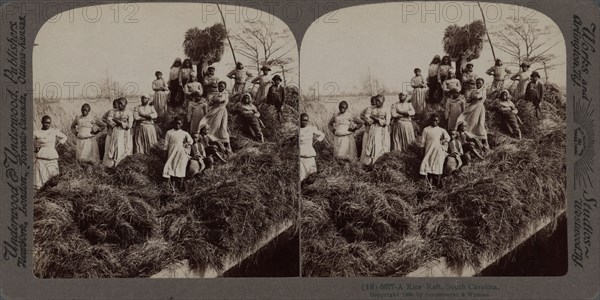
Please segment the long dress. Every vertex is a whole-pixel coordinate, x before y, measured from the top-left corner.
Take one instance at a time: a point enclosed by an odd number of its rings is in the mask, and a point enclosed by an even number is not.
[[[85,161],[95,163],[100,163],[100,158],[99,149],[96,137],[96,133],[92,133],[92,131],[99,131],[104,125],[90,115],[84,116],[77,116],[72,125],[75,130],[77,139],[76,144],[76,159],[79,161]]]
[[[55,148],[56,142],[63,144],[67,141],[67,136],[54,127],[46,130],[34,130],[35,155],[34,168],[34,189],[41,189],[47,181],[56,176],[59,175],[58,153]]]
[[[427,81],[428,91],[427,102],[431,103],[435,103],[439,102],[440,94],[440,90],[441,92],[438,76],[439,64],[430,64],[428,70],[428,76]]]
[[[103,149],[104,149],[102,161],[104,161],[107,159],[107,155],[109,146],[110,137],[112,133],[112,129],[108,124],[108,116],[109,116],[111,112],[115,110],[114,108],[110,108],[102,117],[102,121],[106,126],[106,135],[105,137]]]
[[[116,167],[120,161],[129,155],[133,152],[133,146],[131,130],[134,120],[133,115],[130,111],[124,110],[114,110],[109,113],[108,120],[108,126],[112,128],[110,137],[107,136],[106,142],[108,144],[103,163],[106,167]],[[117,125],[114,120],[120,120],[122,125]]]
[[[412,143],[416,140],[413,125],[411,120],[411,116],[415,115],[415,110],[413,107],[412,103],[404,102],[397,102],[392,105],[391,110],[391,117],[396,120],[392,125],[392,129],[391,150],[397,150],[402,151],[406,149],[408,145]],[[410,114],[409,116],[401,115],[401,112]]]
[[[154,80],[152,84],[152,88],[154,92],[152,103],[157,113],[157,117],[161,117],[165,115],[167,110],[167,103],[170,94],[167,87],[165,80],[163,78]]]
[[[421,75],[411,78],[411,87],[413,88],[413,92],[411,100],[411,103],[414,108],[415,113],[420,115],[424,112],[426,105],[426,100],[427,92],[425,79]]]
[[[444,106],[450,96],[449,93],[452,90],[456,90],[460,92],[462,87],[461,86],[461,81],[455,78],[449,78],[442,82],[443,98],[442,104],[443,102]]]
[[[450,137],[446,130],[438,126],[435,127],[429,126],[424,129],[422,135],[422,143],[424,144],[425,154],[420,167],[420,174],[423,175],[431,174],[440,175],[443,173],[444,164],[447,154],[441,141],[450,141]]]
[[[135,153],[140,153],[144,154],[149,152],[150,148],[151,148],[158,143],[158,140],[156,130],[153,119],[158,118],[157,117],[157,113],[153,106],[147,105],[138,105],[134,110],[133,116],[137,124],[134,130],[135,144],[134,142]],[[140,113],[150,115],[151,119],[147,119],[139,115]]]
[[[169,87],[170,93],[169,97],[171,106],[175,106],[181,103],[182,95],[182,87],[180,84],[179,78],[179,74],[181,69],[181,67],[176,67],[174,66],[170,68],[169,75]]]
[[[309,175],[317,172],[317,167],[315,158],[316,156],[316,152],[313,146],[313,142],[316,137],[316,141],[321,141],[325,138],[325,134],[314,126],[310,125],[299,129],[299,143],[300,165],[300,181],[302,181]]]
[[[445,117],[447,121],[447,130],[455,130],[457,126],[457,121],[459,117],[465,109],[465,101],[462,95],[458,95],[460,96],[455,99],[451,98],[446,102],[445,113]]]
[[[167,160],[163,169],[163,178],[178,177],[186,177],[186,170],[190,157],[186,148],[187,145],[191,145],[193,141],[189,133],[183,130],[170,129],[172,130],[167,131],[165,138],[164,146],[167,150],[168,154]]]
[[[198,133],[199,125],[202,119],[207,113],[208,109],[205,101],[193,101],[188,103],[187,120],[190,124],[190,128],[189,132],[193,134]]]
[[[252,74],[244,69],[240,69],[242,70],[236,68],[227,74],[228,79],[229,78],[233,78],[234,80],[234,85],[232,89],[232,95],[234,95],[245,92],[245,88],[247,80],[252,76]]]
[[[334,157],[343,159],[358,160],[356,143],[354,133],[350,130],[355,123],[362,123],[362,122],[353,117],[350,112],[346,111],[344,114],[334,113],[329,122],[329,129],[334,132],[334,136],[333,145],[334,149],[333,153]]]
[[[260,75],[251,81],[253,82],[251,83],[258,84],[259,84],[256,94],[254,98],[256,104],[262,103],[266,102],[268,91],[270,86],[272,82],[269,75]]]
[[[466,123],[465,130],[471,133],[474,137],[479,139],[486,140],[487,138],[487,131],[485,123],[485,114],[486,114],[484,105],[485,97],[485,91],[483,87],[476,90],[472,93],[472,97],[478,96],[483,98],[479,100],[474,98],[472,98],[470,103],[467,104],[462,114],[457,118],[456,124],[464,121]]]
[[[525,95],[527,85],[529,82],[532,71],[521,71],[514,76],[512,76],[518,78],[518,83],[513,98],[518,101],[519,100],[523,99]]]
[[[229,94],[226,90],[222,92],[213,93],[213,95],[209,101],[210,110],[208,112],[200,122],[200,124],[205,124],[209,125],[209,133],[213,136],[219,141],[225,143],[229,143],[228,120],[228,113],[226,107],[229,100]]]
[[[390,135],[389,131],[390,113],[382,108],[376,108],[368,108],[365,114],[365,119],[367,123],[370,123],[369,129],[365,132],[366,138],[363,139],[364,142],[362,146],[361,157],[361,162],[366,165],[373,165],[379,157],[390,151]],[[374,122],[371,116],[379,119],[379,123]]]

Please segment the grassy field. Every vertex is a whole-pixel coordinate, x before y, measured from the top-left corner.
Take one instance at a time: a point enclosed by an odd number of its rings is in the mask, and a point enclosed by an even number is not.
[[[527,226],[548,217],[552,217],[565,208],[566,170],[565,160],[566,144],[566,129],[564,100],[564,93],[553,89],[542,105],[544,119],[538,122],[531,104],[520,102],[518,106],[524,139],[518,140],[508,137],[500,126],[498,116],[489,110],[486,116],[491,148],[483,161],[477,161],[459,173],[446,178],[442,189],[429,189],[419,171],[423,151],[416,143],[404,152],[392,152],[384,155],[370,171],[358,163],[333,159],[330,133],[324,143],[316,143],[318,173],[308,177],[301,186],[301,255],[303,276],[341,277],[352,276],[403,276],[429,262],[444,257],[451,266],[471,266],[478,269],[483,261],[497,257],[512,243],[527,233]],[[361,99],[339,99],[329,102],[304,99],[303,108],[311,116],[311,122],[322,130],[327,131],[326,123],[336,109],[338,100],[348,100],[352,112],[357,113],[369,105],[368,96]],[[417,119],[414,123],[418,141],[425,122]],[[388,96],[386,106],[398,100],[396,96]]]
[[[170,263],[188,259],[192,267],[207,266],[220,270],[225,257],[233,258],[241,256],[269,232],[273,226],[287,220],[297,221],[298,206],[297,189],[297,111],[286,106],[284,123],[278,123],[273,109],[264,105],[259,106],[265,125],[264,133],[267,142],[260,144],[242,137],[236,116],[230,115],[231,144],[234,151],[226,163],[200,177],[188,180],[186,192],[174,192],[167,187],[162,177],[163,164],[166,159],[166,151],[156,146],[149,155],[133,155],[126,158],[114,169],[88,164],[80,165],[75,161],[74,137],[68,128],[84,101],[66,103],[37,100],[34,106],[35,128],[39,127],[40,116],[47,114],[53,118],[53,125],[69,135],[69,144],[57,146],[61,174],[48,182],[45,188],[34,195],[34,273],[36,277],[49,278],[145,277],[155,274]],[[111,107],[111,102],[91,103],[92,114],[100,116]],[[161,139],[167,127],[162,123],[158,128]],[[98,138],[99,142],[102,150],[103,138]]]

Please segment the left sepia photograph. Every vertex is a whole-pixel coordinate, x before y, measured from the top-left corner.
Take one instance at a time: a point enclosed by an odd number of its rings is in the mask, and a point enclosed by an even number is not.
[[[33,52],[34,101],[33,105],[34,165],[34,275],[39,278],[120,278],[299,277],[298,190],[298,48],[292,33],[283,21],[263,11],[239,6],[193,3],[132,3],[83,7],[62,13],[46,22],[36,36]]]

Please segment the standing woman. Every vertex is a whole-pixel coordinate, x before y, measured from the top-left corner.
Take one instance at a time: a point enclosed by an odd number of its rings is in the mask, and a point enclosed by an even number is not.
[[[209,133],[216,138],[219,142],[223,143],[227,150],[231,152],[229,132],[228,131],[228,114],[226,106],[229,101],[229,94],[226,90],[226,82],[222,81],[218,83],[218,92],[212,93],[208,103],[210,108],[208,112],[201,121],[199,125],[207,124],[209,129]]]
[[[77,138],[76,145],[76,159],[80,162],[90,162],[95,164],[100,162],[99,147],[96,138],[97,133],[101,132],[105,125],[89,115],[90,109],[90,104],[84,103],[81,108],[81,115],[76,117],[71,126],[71,129]]]
[[[439,65],[441,60],[439,55],[435,55],[429,66],[428,71],[428,76],[427,80],[428,92],[427,101],[430,103],[435,103],[439,93],[439,88],[438,73]]]
[[[157,118],[158,115],[153,106],[149,105],[149,99],[147,95],[141,95],[141,104],[134,109],[133,117],[137,124],[134,131],[134,139],[135,141],[134,145],[135,153],[139,153],[144,154],[149,152],[150,148],[154,146],[158,141],[156,131],[153,120]]]
[[[179,75],[181,68],[182,63],[180,58],[176,58],[170,69],[169,74],[169,79],[170,101],[170,106],[176,106],[180,97],[181,97],[180,93],[182,89],[182,87],[179,82]]]
[[[390,115],[389,111],[384,110],[383,106],[385,99],[383,95],[377,95],[375,99],[375,107],[367,109],[365,116],[365,121],[369,126],[368,131],[365,132],[366,138],[362,147],[361,158],[361,162],[366,165],[373,165],[379,157],[390,151],[390,135],[389,131]]]
[[[430,118],[429,122],[430,126],[424,128],[422,135],[422,143],[424,147],[424,157],[420,167],[420,174],[426,176],[428,183],[432,184],[439,188],[442,187],[441,175],[443,174],[444,164],[447,154],[445,150],[445,146],[450,139],[450,137],[446,130],[438,126],[439,124],[439,118],[437,115],[433,114]]]
[[[325,138],[325,134],[314,126],[308,126],[309,118],[307,113],[302,113],[300,116],[299,143],[300,165],[300,181],[302,181],[309,175],[317,172],[317,167],[315,158],[316,156],[316,152],[313,146],[314,140],[321,141]]]
[[[255,103],[257,104],[266,102],[266,100],[269,88],[271,84],[271,80],[269,76],[268,75],[269,71],[271,71],[270,67],[264,64],[261,68],[262,74],[258,76],[251,81],[252,84],[257,84],[259,85],[255,98]]]
[[[189,81],[185,84],[183,89],[184,93],[185,101],[184,99],[183,107],[187,109],[188,106],[190,102],[194,101],[194,97],[199,97],[204,94],[203,93],[203,88],[201,83],[197,81],[197,76],[196,72],[191,72],[189,75]]]
[[[219,93],[218,87],[219,81],[220,83],[219,79],[215,74],[215,68],[214,66],[210,66],[207,68],[207,72],[203,78],[202,84],[204,91],[206,97],[209,98],[215,93]]]
[[[158,117],[163,117],[167,110],[167,100],[169,96],[169,92],[167,84],[163,78],[162,72],[156,70],[155,74],[156,78],[152,83],[152,87],[154,94],[152,103],[157,113]]]
[[[280,84],[282,80],[279,75],[275,75],[272,79],[273,84],[269,88],[267,96],[267,104],[273,105],[277,112],[278,120],[281,122],[283,118],[283,111],[282,109],[285,102],[285,91],[284,86]]]
[[[462,77],[461,80],[463,89],[462,91],[466,98],[469,98],[471,93],[474,88],[475,90],[477,75],[474,73],[473,68],[473,64],[471,63],[467,63],[466,66],[466,70],[462,73]]]
[[[495,61],[495,65],[489,68],[486,72],[487,75],[493,76],[493,80],[491,90],[491,92],[498,92],[502,89],[503,89],[505,78],[511,73],[509,69],[503,66],[501,59],[496,59]]]
[[[514,95],[514,101],[518,101],[524,98],[527,85],[530,79],[531,73],[531,71],[529,71],[530,66],[528,63],[524,62],[520,64],[521,70],[521,71],[511,77],[512,81],[518,80],[518,82]]]
[[[50,128],[52,120],[49,116],[45,115],[41,119],[42,126],[41,130],[34,130],[34,152],[35,156],[34,167],[34,188],[37,190],[41,189],[47,181],[56,176],[59,175],[58,153],[55,148],[57,143],[63,144],[67,141],[67,136],[55,128]]]
[[[172,129],[168,130],[165,137],[164,147],[167,151],[167,160],[165,163],[163,170],[163,177],[169,180],[170,185],[177,189],[184,189],[184,184],[183,182],[186,175],[186,170],[190,157],[186,148],[194,143],[190,134],[182,129],[183,123],[182,119],[180,117],[176,117],[173,121]],[[178,185],[175,187],[171,179],[173,177],[178,179]]]
[[[354,136],[354,132],[360,128],[363,122],[359,119],[354,117],[347,111],[348,107],[348,103],[345,101],[341,101],[338,106],[339,112],[333,115],[328,124],[328,129],[334,133],[334,139],[333,143],[334,149],[333,153],[335,158],[354,160],[358,160],[356,143]]]
[[[127,102],[126,98],[118,98],[118,109],[110,112],[108,118],[108,125],[111,129],[110,140],[107,135],[108,146],[103,164],[108,167],[116,167],[120,161],[133,152],[132,146],[131,128],[133,124],[133,114],[129,111],[126,110]]]
[[[485,115],[486,113],[484,105],[485,97],[486,93],[483,85],[485,81],[481,78],[478,78],[476,82],[476,90],[471,95],[470,99],[467,99],[467,104],[462,114],[457,118],[456,125],[464,121],[466,125],[465,130],[471,133],[473,137],[481,141],[485,148],[488,149],[487,136],[487,131],[485,121]]]
[[[413,92],[411,102],[414,109],[415,114],[421,115],[425,111],[426,103],[425,99],[427,93],[426,84],[425,80],[421,74],[421,70],[419,68],[415,68],[414,71],[415,76],[411,80],[411,87],[413,88]]]
[[[443,81],[442,85],[443,97],[442,105],[445,105],[448,100],[449,96],[450,98],[450,93],[452,90],[461,91],[462,88],[460,80],[457,79],[455,75],[455,71],[453,69],[449,69],[447,73],[448,73],[447,79]]]
[[[108,152],[110,137],[112,133],[112,129],[108,124],[108,116],[109,116],[111,112],[118,110],[118,103],[119,99],[118,98],[113,100],[112,105],[112,109],[110,109],[104,114],[102,118],[102,122],[106,125],[107,130],[103,149],[104,149],[102,161],[103,161],[107,160],[107,156]]]
[[[245,92],[246,82],[247,84],[248,79],[252,77],[251,73],[244,69],[243,63],[237,61],[236,68],[227,74],[227,78],[234,79],[234,85],[232,91],[232,95],[240,94]]]
[[[392,104],[391,111],[391,117],[393,122],[392,129],[392,140],[391,149],[402,151],[406,149],[408,145],[414,142],[415,140],[414,128],[412,124],[411,117],[416,113],[411,103],[406,101],[407,97],[402,91],[399,95],[399,102]]]

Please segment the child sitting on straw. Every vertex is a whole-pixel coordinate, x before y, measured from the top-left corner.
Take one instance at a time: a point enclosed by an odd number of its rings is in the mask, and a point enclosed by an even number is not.
[[[166,132],[164,146],[167,151],[167,160],[163,169],[163,177],[168,179],[169,184],[173,190],[184,189],[184,179],[186,175],[186,169],[188,164],[189,158],[187,147],[193,143],[193,139],[186,131],[182,130],[183,122],[180,117],[176,117],[173,121],[173,128]],[[172,178],[177,178],[177,185],[173,184]]]
[[[495,105],[497,109],[502,115],[503,122],[508,131],[511,136],[516,137],[520,140],[522,138],[521,131],[519,127],[518,111],[514,103],[510,99],[510,95],[507,89],[503,89],[499,94],[499,98],[495,101]]]
[[[104,129],[105,124],[97,120],[93,117],[89,115],[91,108],[89,104],[86,103],[81,106],[81,115],[75,118],[71,126],[71,129],[77,138],[76,145],[76,159],[80,162],[90,162],[95,164],[100,162],[100,157],[98,144],[95,136]]]
[[[224,153],[228,152],[227,148],[216,138],[209,133],[210,128],[208,124],[201,124],[199,130],[199,142],[203,147],[205,151],[206,155],[211,163],[211,164],[206,167],[211,168],[215,158],[219,160],[224,163],[228,162],[224,158]]]
[[[470,133],[466,131],[465,122],[459,122],[457,126],[458,136],[458,140],[460,141],[465,154],[464,164],[467,165],[470,163],[470,154],[483,160],[483,156],[478,152],[485,148],[479,139],[473,137]]]
[[[42,126],[41,130],[34,130],[34,141],[35,145],[34,152],[35,156],[34,165],[34,188],[37,190],[42,188],[47,181],[56,176],[59,175],[58,153],[55,148],[57,143],[64,144],[67,140],[67,136],[55,128],[50,128],[52,121],[49,116],[45,115],[41,119]]]
[[[358,159],[356,143],[354,136],[354,132],[362,126],[363,122],[359,119],[354,117],[347,111],[348,107],[348,103],[345,101],[341,101],[338,106],[339,112],[333,115],[328,124],[328,128],[334,135],[334,157],[342,159],[354,160]]]
[[[433,113],[429,120],[430,126],[424,128],[422,136],[422,143],[424,147],[424,157],[420,167],[420,174],[426,176],[427,182],[431,185],[433,185],[439,188],[442,187],[442,180],[441,176],[443,173],[444,164],[447,154],[444,148],[446,144],[450,139],[449,135],[443,128],[439,127],[439,117]]]
[[[444,173],[451,174],[461,168],[463,164],[461,159],[464,154],[461,142],[458,138],[458,134],[456,130],[451,130],[449,133],[450,137],[450,141],[448,143],[448,156],[445,163]]]
[[[191,157],[188,164],[187,175],[188,177],[192,177],[197,175],[201,173],[206,167],[208,165],[212,167],[212,158],[206,156],[206,153],[204,147],[200,141],[200,133],[192,133],[193,142],[194,142],[191,146],[191,151],[190,155]]]
[[[309,117],[307,113],[302,113],[300,116],[299,143],[300,165],[300,181],[302,181],[311,174],[318,172],[315,158],[316,156],[316,152],[313,146],[314,140],[321,141],[325,138],[325,134],[314,126],[309,126]]]

